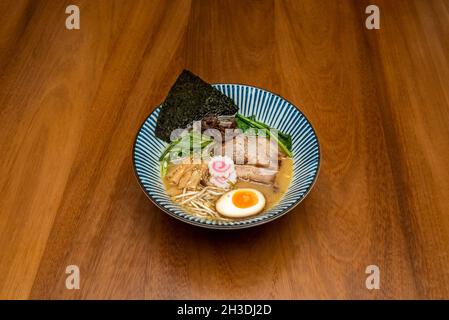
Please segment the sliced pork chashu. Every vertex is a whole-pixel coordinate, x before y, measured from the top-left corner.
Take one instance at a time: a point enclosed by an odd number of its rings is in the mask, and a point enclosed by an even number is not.
[[[242,180],[249,181],[266,184],[274,184],[278,171],[266,168],[258,167],[251,165],[235,165],[236,173],[238,178]]]
[[[237,165],[254,165],[260,167],[277,169],[280,159],[285,156],[279,149],[277,142],[274,141],[261,136],[256,137],[254,136],[249,136],[242,134],[237,136],[233,139],[226,142],[223,147],[223,154],[230,156]]]

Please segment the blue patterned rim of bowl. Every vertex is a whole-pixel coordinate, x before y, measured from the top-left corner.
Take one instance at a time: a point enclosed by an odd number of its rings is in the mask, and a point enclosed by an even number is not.
[[[160,174],[159,156],[168,144],[153,135],[160,110],[159,106],[146,118],[138,133],[134,144],[133,157],[134,171],[142,189],[149,198],[162,210],[171,216],[190,224],[213,229],[237,229],[255,226],[271,221],[285,214],[301,202],[310,191],[314,184],[318,174],[320,162],[320,151],[318,139],[312,126],[300,110],[286,100],[275,94],[265,90],[247,85],[231,84],[215,84],[213,86],[234,100],[238,107],[240,113],[246,116],[255,115],[257,119],[275,128],[292,135],[293,143],[293,176],[289,189],[277,205],[260,215],[241,220],[229,221],[211,220],[194,216],[186,212],[178,205],[173,202],[166,193]]]

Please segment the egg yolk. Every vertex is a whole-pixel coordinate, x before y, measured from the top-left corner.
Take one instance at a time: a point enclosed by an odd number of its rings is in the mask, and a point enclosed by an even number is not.
[[[232,197],[232,201],[235,206],[239,208],[247,208],[253,206],[258,203],[258,199],[257,195],[253,192],[249,191],[236,191]]]

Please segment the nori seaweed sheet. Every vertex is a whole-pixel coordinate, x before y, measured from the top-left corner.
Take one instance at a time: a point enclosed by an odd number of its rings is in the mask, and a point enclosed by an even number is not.
[[[194,121],[199,120],[209,115],[234,115],[238,110],[238,108],[232,99],[226,96],[191,72],[187,70],[183,70],[170,90],[165,100],[162,104],[161,110],[156,124],[155,135],[166,142],[170,142],[170,136],[172,131],[179,128],[185,128]]]

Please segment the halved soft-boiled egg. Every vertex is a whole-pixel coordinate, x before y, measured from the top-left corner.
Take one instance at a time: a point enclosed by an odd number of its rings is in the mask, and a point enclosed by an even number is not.
[[[241,218],[251,216],[260,213],[264,209],[266,202],[264,195],[259,191],[254,189],[248,188],[243,188],[241,189],[236,189],[228,192],[221,196],[216,203],[216,209],[221,216],[232,218]]]

